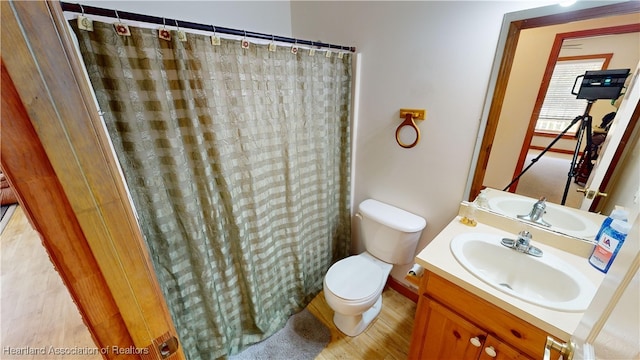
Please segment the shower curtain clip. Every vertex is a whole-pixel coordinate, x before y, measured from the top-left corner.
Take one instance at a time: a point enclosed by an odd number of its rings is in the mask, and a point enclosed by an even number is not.
[[[331,58],[332,54],[331,47],[330,43],[328,46],[328,49],[325,53],[325,57],[327,58]]]
[[[177,34],[178,40],[182,41],[180,42],[185,42],[187,41],[187,37],[185,32],[179,28],[178,20],[174,20],[177,30]]]
[[[411,148],[415,146],[419,142],[420,138],[420,131],[415,122],[415,120],[425,120],[425,109],[400,109],[400,118],[406,119],[400,124],[396,130],[396,140],[399,145],[404,148]],[[413,143],[408,143],[401,140],[401,130],[408,125],[415,133],[415,137]]]
[[[314,46],[314,42],[312,40],[311,43],[311,47],[309,51],[309,56],[314,56],[315,54],[316,49],[312,46]]]
[[[294,39],[294,44],[291,48],[291,50],[290,50],[292,54],[297,55],[297,54],[299,50],[297,43],[297,39]]]
[[[221,43],[220,38],[217,36],[216,31],[216,27],[212,25],[213,31],[213,36],[211,37],[211,41],[212,45],[217,46],[221,45]]]
[[[242,30],[244,31],[244,36],[242,40],[241,41],[241,47],[244,49],[248,49],[250,44],[248,40],[246,38],[246,34],[247,36],[246,30]]]
[[[170,31],[166,29],[166,20],[163,16],[163,27],[158,30],[158,37],[161,39],[169,41],[171,40],[171,35]]]
[[[81,14],[77,18],[77,25],[79,29],[89,31],[93,31],[93,21],[85,16],[84,8],[81,4],[77,4],[79,5],[81,10]]]
[[[114,10],[117,20],[118,21],[113,24],[117,34],[123,36],[131,36],[130,30],[128,26],[122,22],[120,18],[117,10]]]
[[[268,46],[268,51],[272,52],[276,52],[277,47],[275,43],[275,39],[274,35],[271,35],[272,37],[271,43]]]

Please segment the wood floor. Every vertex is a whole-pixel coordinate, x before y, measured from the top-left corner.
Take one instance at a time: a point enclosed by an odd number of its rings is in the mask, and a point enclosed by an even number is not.
[[[95,345],[72,300],[42,246],[37,233],[33,231],[22,210],[19,206],[0,237],[1,286],[0,299],[1,318],[0,359],[27,359],[82,360],[100,359],[100,355],[25,355],[11,355],[5,352],[8,346],[12,349],[50,347],[65,349],[81,348],[94,349]],[[389,287],[383,293],[383,306],[380,314],[363,334],[356,337],[348,337],[337,330],[332,320],[333,312],[326,303],[322,292],[308,306],[309,311],[331,330],[331,343],[315,358],[319,360],[332,359],[407,359],[416,304]]]
[[[414,302],[388,287],[383,293],[383,306],[380,314],[363,333],[355,337],[348,337],[340,332],[333,323],[333,312],[326,302],[322,292],[308,305],[307,309],[331,330],[331,340],[327,347],[317,356],[315,360],[336,359],[364,359],[368,360],[385,359],[407,359],[416,306]]]
[[[41,243],[38,233],[32,229],[23,212],[22,208],[18,206],[0,237],[0,329],[0,359],[7,359],[69,360],[87,359],[101,359],[101,355],[57,355],[49,350],[78,351],[96,351],[92,338],[68,292]],[[26,355],[12,355],[11,351],[21,352],[44,348],[46,349],[46,354]]]

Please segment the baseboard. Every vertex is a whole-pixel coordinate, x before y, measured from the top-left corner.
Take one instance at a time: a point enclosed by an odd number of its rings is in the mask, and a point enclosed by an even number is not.
[[[574,151],[572,150],[562,149],[558,149],[550,148],[548,151],[552,153],[558,153],[563,154],[572,155]],[[542,151],[543,149],[544,151],[545,147],[537,146],[530,146],[529,149]],[[580,151],[578,155],[581,156],[582,156],[582,152]]]
[[[419,299],[418,293],[396,280],[393,277],[389,276],[387,282],[387,286],[388,286],[407,298],[416,303],[418,302],[418,297]]]

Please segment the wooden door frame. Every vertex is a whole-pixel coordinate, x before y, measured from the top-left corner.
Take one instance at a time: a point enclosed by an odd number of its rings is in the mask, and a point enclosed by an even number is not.
[[[185,359],[181,348],[166,358],[159,351],[165,341],[177,335],[119,172],[80,61],[77,56],[60,5],[57,1],[38,2],[2,1],[1,5],[2,27],[2,136],[1,161],[9,182],[15,190],[29,220],[41,236],[43,244],[76,304],[98,348],[106,358]]]
[[[97,349],[109,348],[112,344],[124,347],[133,346],[133,341],[129,335],[120,312],[117,307],[101,272],[61,186],[31,123],[28,114],[2,61],[1,89],[2,93],[2,119],[0,164],[25,214],[32,226],[39,234],[51,261],[58,272],[89,329]]]
[[[468,201],[473,201],[482,189],[486,170],[488,163],[492,146],[494,141],[510,75],[514,60],[519,36],[522,30],[539,27],[556,25],[568,22],[584,20],[607,16],[621,15],[640,12],[640,2],[630,1],[577,10],[568,12],[512,21],[509,25],[503,53],[489,110],[476,162],[472,168],[473,174],[468,196]]]

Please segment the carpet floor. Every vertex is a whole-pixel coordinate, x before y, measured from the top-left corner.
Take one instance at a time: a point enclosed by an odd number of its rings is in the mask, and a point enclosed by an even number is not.
[[[229,357],[230,360],[279,359],[298,359],[302,360],[309,359],[313,359],[325,348],[331,339],[330,330],[306,309],[290,317],[284,328],[262,342],[253,345],[238,354]]]
[[[517,188],[516,193],[522,195],[537,199],[542,196],[546,197],[547,201],[557,204],[561,204],[562,199],[569,171],[571,167],[571,163],[572,155],[562,154],[547,152],[520,178]],[[579,186],[572,180],[569,189],[565,205],[574,208],[580,208],[583,198],[583,194],[576,191]],[[531,163],[531,159],[539,155],[540,151],[534,150],[530,150],[525,163],[525,167]]]

